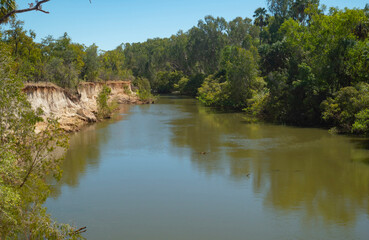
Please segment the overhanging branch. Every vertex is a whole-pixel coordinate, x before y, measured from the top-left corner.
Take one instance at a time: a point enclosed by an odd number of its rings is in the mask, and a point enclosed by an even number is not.
[[[42,4],[43,4],[50,1],[51,0],[42,0],[40,1],[36,1],[36,3],[33,7],[33,3],[32,5],[31,3],[29,8],[16,10],[11,11],[0,18],[0,24],[5,23],[8,19],[10,17],[15,14],[27,12],[32,11],[39,11],[44,13],[49,14],[49,12],[42,9]]]

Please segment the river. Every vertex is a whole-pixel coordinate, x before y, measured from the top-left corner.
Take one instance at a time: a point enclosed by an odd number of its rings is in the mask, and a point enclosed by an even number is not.
[[[81,227],[87,226],[86,239],[169,240],[275,240],[348,239],[369,240],[369,141],[365,139],[332,135],[327,130],[247,123],[241,113],[222,113],[202,106],[193,99],[177,97],[161,97],[157,104],[134,106],[124,105],[114,119],[91,126],[71,137],[71,145],[63,167],[64,171],[62,180],[54,186],[52,196],[45,204],[49,211],[57,220]]]

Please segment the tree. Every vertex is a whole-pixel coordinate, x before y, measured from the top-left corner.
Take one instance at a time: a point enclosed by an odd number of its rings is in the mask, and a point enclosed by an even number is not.
[[[255,18],[254,21],[254,25],[258,26],[260,30],[260,34],[264,33],[263,32],[263,28],[268,25],[269,17],[270,17],[268,13],[267,15],[267,10],[264,8],[257,8],[254,13],[253,17]],[[260,38],[259,42],[261,45],[262,38],[260,35],[259,40]]]
[[[260,78],[258,78],[258,70],[257,63],[252,52],[239,47],[232,46],[228,46],[223,49],[221,59],[221,70],[217,74],[211,75],[207,78],[199,89],[199,100],[207,105],[229,108],[239,110],[248,107],[253,98],[264,88],[265,82]]]
[[[257,80],[258,72],[258,67],[253,54],[249,51],[242,48],[234,47],[226,47],[222,53],[222,58],[221,63],[222,67],[226,72],[227,81],[229,82],[230,92],[230,103],[233,108],[239,109],[243,108],[247,106],[247,100],[252,98],[257,91],[262,87]]]
[[[85,50],[85,54],[83,59],[84,65],[82,69],[80,74],[81,78],[87,81],[96,81],[98,77],[100,68],[100,63],[98,53],[98,47],[94,44],[93,44]]]
[[[252,20],[248,18],[243,19],[240,17],[238,17],[228,23],[227,26],[227,33],[228,41],[230,45],[234,45],[240,47],[245,47],[247,48],[250,44],[250,38],[251,40],[251,46],[253,43],[252,44],[253,39],[257,38],[259,34],[258,28],[256,26],[252,25]]]
[[[64,88],[76,89],[78,85],[79,81],[79,76],[84,64],[83,60],[85,55],[83,44],[72,43],[71,39],[66,32],[63,36],[55,40],[51,37],[44,40],[42,44],[43,48],[42,50],[45,57],[45,62],[46,69],[45,78],[49,81],[53,82],[60,86]]]
[[[148,102],[150,103],[155,101],[156,100],[155,96],[151,94],[151,88],[149,80],[145,78],[140,77],[136,77],[132,83],[136,87],[137,91],[136,92],[141,101]]]
[[[179,31],[176,35],[171,36],[171,37],[168,44],[169,49],[168,53],[169,59],[169,63],[171,67],[171,70],[174,70],[181,71],[188,75],[192,72],[191,71],[188,61],[188,52],[186,48],[186,47],[188,43],[188,34],[184,33],[183,31]]]
[[[22,81],[12,71],[14,63],[4,54],[4,49],[0,42],[1,49],[0,56],[0,213],[0,239],[15,239],[23,236],[27,239],[75,239],[80,238],[80,232],[67,225],[59,224],[51,219],[43,205],[49,195],[50,189],[47,178],[53,177],[59,180],[60,176],[60,162],[62,158],[58,157],[55,152],[56,147],[63,150],[67,143],[66,135],[61,130],[55,120],[49,119],[47,127],[40,133],[35,133],[35,124],[42,120],[40,110],[34,111],[22,90],[23,86]]]
[[[34,42],[36,35],[32,30],[28,32],[23,28],[24,22],[13,19],[10,21],[10,25],[9,29],[4,32],[3,41],[5,41],[10,48],[12,57],[17,60],[17,65],[15,70],[18,74],[21,77],[28,81],[38,81],[43,80],[43,76],[44,65],[42,61],[43,59],[41,51],[39,44]]]
[[[280,18],[285,19],[288,17],[289,11],[293,2],[293,0],[267,0],[267,4],[270,12],[276,17]]]
[[[46,0],[36,1],[33,3],[29,3],[29,8],[21,9],[17,9],[15,0],[1,0],[0,3],[0,24],[6,23],[9,19],[10,18],[15,16],[16,14],[21,13],[32,11],[39,11],[47,14],[50,12],[43,10],[42,5],[47,2],[51,1],[50,0]]]
[[[131,77],[131,72],[126,69],[125,68],[125,56],[122,44],[115,49],[111,51],[107,51],[102,53],[100,56],[100,60],[102,68],[100,72],[100,78],[106,80],[121,80],[126,78],[126,79]]]
[[[343,88],[334,94],[332,98],[328,98],[327,100],[322,103],[323,113],[323,119],[329,123],[330,125],[335,127],[341,132],[349,132],[368,133],[369,129],[368,121],[369,117],[368,113],[369,107],[369,84],[365,83],[360,83],[352,87],[352,86]]]
[[[110,118],[112,114],[116,107],[117,107],[115,102],[109,103],[109,99],[111,94],[111,87],[110,89],[107,85],[103,85],[102,89],[100,91],[96,100],[98,108],[98,117],[101,119],[105,119]]]
[[[319,6],[319,4],[320,0],[295,0],[292,4],[290,10],[290,14],[289,14],[293,19],[298,21],[304,25],[306,25],[308,15],[305,10],[310,6],[313,5]]]
[[[175,89],[175,85],[180,81],[183,76],[183,73],[178,71],[168,72],[170,71],[159,71],[156,76],[155,78],[153,90],[158,93],[170,93],[174,91]]]
[[[195,97],[198,93],[198,90],[204,82],[205,76],[204,74],[199,73],[194,75],[193,75],[188,78],[186,77],[182,77],[180,81],[178,82],[179,90],[181,94]]]
[[[221,51],[227,44],[227,38],[226,33],[227,27],[227,23],[224,18],[219,17],[215,18],[211,16],[206,16],[204,20],[199,20],[197,27],[190,29],[187,50],[189,53],[189,64],[194,68],[192,73],[201,73],[210,74],[215,72],[218,68]]]

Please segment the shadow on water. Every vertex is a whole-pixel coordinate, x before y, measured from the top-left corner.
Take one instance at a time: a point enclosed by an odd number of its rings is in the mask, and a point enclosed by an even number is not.
[[[369,144],[367,140],[357,139],[353,140],[347,137],[330,135],[327,131],[318,129],[300,128],[262,124],[245,124],[242,113],[223,113],[194,104],[182,104],[181,110],[188,113],[189,117],[180,119],[175,119],[170,122],[173,134],[172,143],[176,146],[190,148],[193,152],[191,159],[193,166],[201,172],[211,175],[223,175],[233,181],[240,182],[252,180],[254,192],[263,196],[265,206],[275,210],[292,211],[299,209],[305,212],[305,219],[315,220],[323,218],[326,223],[334,223],[347,225],[355,223],[364,209],[369,215],[369,168],[364,163],[369,163]]]
[[[369,139],[367,138],[351,138],[350,141],[356,148],[353,155],[352,160],[352,161],[361,162],[367,165],[369,165],[369,155],[368,157],[369,149]]]

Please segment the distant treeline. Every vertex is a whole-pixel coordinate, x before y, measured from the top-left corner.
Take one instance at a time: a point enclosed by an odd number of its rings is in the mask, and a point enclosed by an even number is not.
[[[340,10],[319,5],[319,0],[267,0],[268,8],[257,8],[254,13],[254,19],[238,17],[228,23],[224,18],[207,16],[187,32],[180,31],[169,38],[150,39],[143,43],[123,44],[111,51],[99,51],[96,45],[86,46],[72,42],[67,34],[57,39],[49,37],[38,43],[34,43],[35,33],[25,31],[20,21],[12,21],[8,29],[1,32],[1,37],[16,62],[16,72],[27,81],[51,81],[63,87],[75,88],[80,80],[93,81],[131,79],[141,91],[151,91],[159,94],[177,91],[182,94],[194,96],[207,105],[221,108],[246,111],[251,119],[261,119],[272,122],[305,126],[330,126],[341,132],[365,133],[369,131],[369,8]]]

